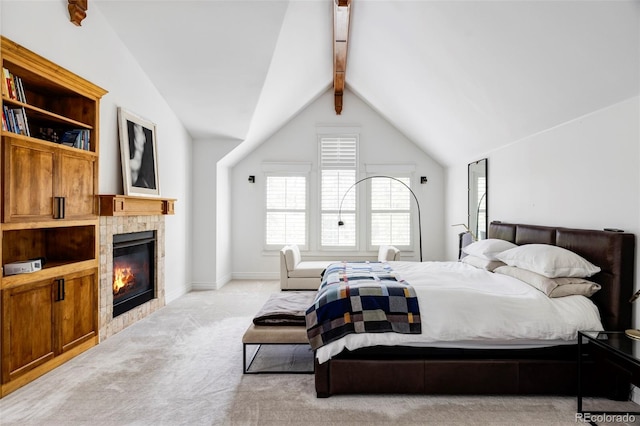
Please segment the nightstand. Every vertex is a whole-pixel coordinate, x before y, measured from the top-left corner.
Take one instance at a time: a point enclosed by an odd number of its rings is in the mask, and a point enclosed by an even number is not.
[[[613,401],[629,401],[630,385],[640,383],[640,341],[627,337],[623,331],[579,331],[578,336],[578,371],[577,412],[576,419],[593,424],[597,421],[608,422],[617,420],[626,421],[623,417],[636,416],[640,414],[639,406],[630,402],[622,403],[617,403]],[[598,394],[602,394],[612,399],[612,404],[608,408],[601,410],[584,410],[583,401],[585,385],[585,364],[588,360],[593,365],[603,380],[597,385],[607,389],[599,389]]]

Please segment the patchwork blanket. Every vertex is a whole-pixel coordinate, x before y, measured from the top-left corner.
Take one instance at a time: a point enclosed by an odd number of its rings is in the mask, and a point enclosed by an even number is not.
[[[407,334],[421,334],[421,322],[417,296],[412,286],[402,280],[397,278],[388,264],[376,262],[344,262],[331,264],[325,271],[320,287],[313,303],[306,311],[305,318],[310,345],[314,350],[326,344],[351,333],[374,333],[393,332]]]

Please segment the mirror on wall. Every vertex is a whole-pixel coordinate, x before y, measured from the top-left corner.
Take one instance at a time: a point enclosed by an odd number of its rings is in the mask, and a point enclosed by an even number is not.
[[[488,230],[488,208],[487,210],[488,192],[487,158],[468,164],[468,227],[477,240],[486,239]]]

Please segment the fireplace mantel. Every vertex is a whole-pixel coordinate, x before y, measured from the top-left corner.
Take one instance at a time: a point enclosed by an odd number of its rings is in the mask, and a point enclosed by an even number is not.
[[[143,197],[119,195],[110,195],[99,195],[100,216],[134,216],[173,215],[175,199],[150,197]]]

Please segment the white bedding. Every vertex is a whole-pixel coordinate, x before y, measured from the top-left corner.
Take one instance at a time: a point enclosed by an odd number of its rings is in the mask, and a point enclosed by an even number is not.
[[[353,350],[365,346],[388,345],[482,348],[516,348],[545,346],[576,342],[578,330],[603,330],[597,308],[591,300],[583,296],[570,296],[558,298],[550,298],[538,290],[523,282],[509,276],[496,274],[459,262],[408,262],[398,261],[389,263],[397,275],[415,288],[419,303],[422,325],[422,334],[364,333],[351,334],[319,348],[315,354],[321,364],[345,349]]]

